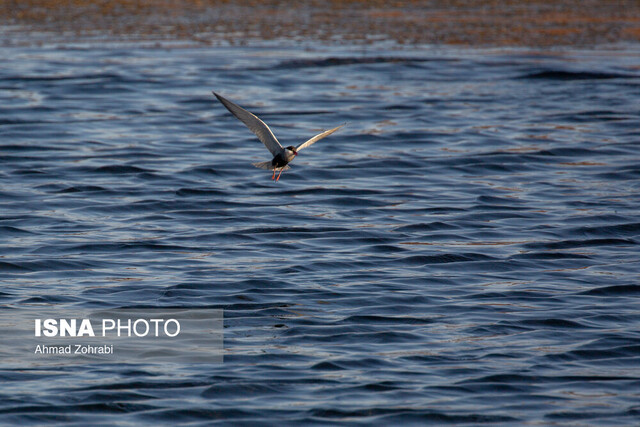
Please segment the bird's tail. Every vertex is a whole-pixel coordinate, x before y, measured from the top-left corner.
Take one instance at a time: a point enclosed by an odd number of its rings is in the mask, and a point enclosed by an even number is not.
[[[252,163],[252,165],[258,168],[268,170],[274,170],[273,166],[271,161],[266,161],[264,162]],[[286,170],[290,169],[290,168],[287,164],[283,167],[275,168],[275,170],[279,171],[280,170]]]

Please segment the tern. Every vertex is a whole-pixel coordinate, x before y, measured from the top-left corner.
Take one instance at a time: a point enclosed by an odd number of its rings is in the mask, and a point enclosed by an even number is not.
[[[258,138],[274,156],[272,160],[258,163],[252,163],[255,167],[268,170],[273,170],[272,180],[278,181],[283,171],[290,168],[288,165],[297,155],[300,150],[307,147],[333,133],[340,129],[343,125],[337,127],[318,134],[296,147],[292,146],[283,147],[279,142],[270,129],[263,121],[253,114],[214,92],[213,93],[217,98],[233,115],[247,126]],[[277,178],[275,172],[279,171]]]

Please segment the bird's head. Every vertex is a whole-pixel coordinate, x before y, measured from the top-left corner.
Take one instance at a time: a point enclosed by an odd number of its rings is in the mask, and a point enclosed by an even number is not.
[[[292,152],[295,157],[297,155],[297,151],[295,147],[293,146],[290,146],[286,147],[286,149]]]

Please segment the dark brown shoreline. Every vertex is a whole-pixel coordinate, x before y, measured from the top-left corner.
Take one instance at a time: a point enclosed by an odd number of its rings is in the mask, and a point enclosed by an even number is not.
[[[0,25],[11,29],[4,31],[5,44],[13,36],[28,37],[30,32],[43,32],[56,36],[74,37],[80,40],[98,34],[114,39],[161,40],[192,40],[205,43],[241,43],[253,40],[275,40],[279,39],[366,43],[376,40],[389,40],[402,44],[448,44],[464,46],[528,46],[532,47],[583,46],[640,41],[640,2],[631,0],[613,1],[585,0],[450,0],[399,1],[363,0],[309,0],[297,2],[280,0],[186,0],[179,2],[168,0],[101,0],[97,1],[69,0],[63,2],[51,0],[8,0],[0,4]]]

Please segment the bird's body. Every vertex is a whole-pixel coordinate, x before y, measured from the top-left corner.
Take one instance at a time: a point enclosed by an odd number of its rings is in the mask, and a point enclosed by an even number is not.
[[[338,130],[344,125],[335,128],[321,133],[301,144],[296,147],[294,146],[282,147],[267,125],[255,115],[217,94],[218,93],[212,92],[217,98],[233,115],[241,121],[255,134],[271,153],[273,157],[272,161],[261,162],[252,164],[256,167],[273,171],[272,179],[278,181],[283,171],[289,169],[288,164],[297,156],[298,151],[308,146]],[[277,178],[274,174],[279,171]]]

